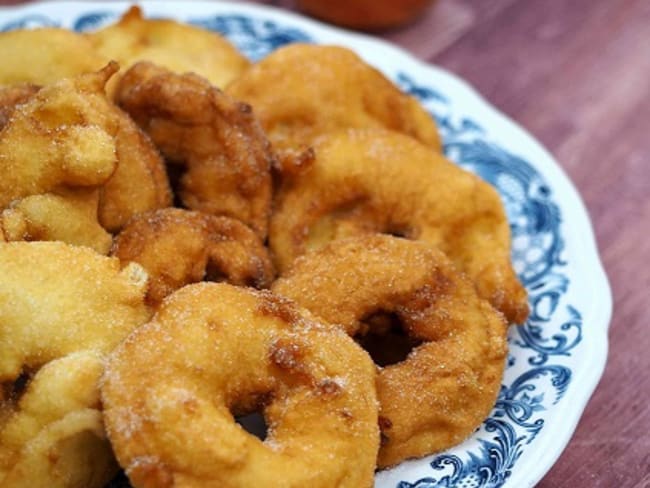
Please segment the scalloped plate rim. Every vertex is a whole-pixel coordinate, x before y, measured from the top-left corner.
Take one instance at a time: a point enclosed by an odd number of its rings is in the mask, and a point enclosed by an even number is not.
[[[570,222],[573,232],[582,235],[581,239],[569,241],[578,251],[573,258],[581,263],[579,267],[593,273],[589,282],[593,306],[585,311],[584,322],[589,325],[590,333],[584,337],[591,368],[582,368],[572,381],[581,384],[581,389],[567,391],[563,401],[572,401],[573,406],[564,421],[564,430],[554,436],[552,449],[542,449],[551,440],[546,429],[546,444],[537,441],[536,446],[541,453],[537,463],[524,475],[519,469],[505,482],[504,487],[534,486],[548,471],[559,457],[570,440],[581,416],[605,369],[608,349],[608,333],[613,307],[611,289],[599,255],[593,228],[586,208],[576,188],[564,170],[549,152],[524,128],[487,101],[471,84],[447,70],[424,62],[403,49],[380,39],[335,27],[266,5],[240,4],[226,1],[184,0],[182,4],[185,11],[182,17],[188,17],[202,10],[201,14],[239,14],[268,17],[303,29],[316,38],[338,40],[366,57],[368,53],[378,50],[402,61],[411,69],[433,76],[455,91],[462,93],[464,106],[471,106],[481,112],[479,119],[489,123],[484,125],[489,134],[507,133],[516,139],[516,143],[501,141],[505,147],[522,146],[527,148],[526,155],[533,165],[552,185],[557,200],[563,212],[563,226]],[[66,17],[59,9],[63,8],[77,12],[106,9],[119,12],[136,2],[147,11],[155,10],[179,18],[178,12],[169,7],[182,3],[178,0],[147,0],[138,2],[118,1],[100,1],[96,2],[48,0],[24,5],[0,6],[0,16],[34,14],[52,9],[51,15]]]

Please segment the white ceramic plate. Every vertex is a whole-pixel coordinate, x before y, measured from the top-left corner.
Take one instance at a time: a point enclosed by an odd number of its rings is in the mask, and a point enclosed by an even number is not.
[[[438,68],[424,65],[403,51],[375,39],[339,30],[275,9],[232,3],[188,1],[140,1],[148,15],[175,18],[222,32],[253,60],[284,44],[297,41],[347,45],[423,102],[438,120],[448,156],[496,186],[506,206],[513,234],[513,263],[529,292],[532,312],[525,326],[510,329],[510,354],[501,392],[492,414],[468,441],[444,453],[405,463],[376,477],[377,488],[497,487],[532,487],[550,468],[569,441],[580,416],[604,369],[607,351],[607,330],[611,314],[611,295],[608,282],[600,264],[589,219],[577,192],[553,158],[525,131],[496,110],[460,79]],[[91,30],[116,19],[129,5],[125,2],[52,2],[0,10],[0,29],[55,25],[81,30]]]

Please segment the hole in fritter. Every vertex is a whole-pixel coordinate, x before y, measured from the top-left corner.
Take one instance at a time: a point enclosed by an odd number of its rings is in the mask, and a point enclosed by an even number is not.
[[[261,410],[235,417],[236,422],[245,430],[252,435],[263,441],[266,439],[268,432],[268,426]]]
[[[177,164],[173,164],[167,163],[166,167],[168,178],[172,192],[173,196],[173,206],[180,208],[186,208],[182,201],[180,195],[181,179],[186,170],[184,166]]]
[[[230,405],[230,410],[235,420],[245,431],[263,441],[267,438],[268,432],[268,426],[264,414],[265,408],[271,401],[273,397],[273,392],[269,391],[260,391],[252,393],[241,393],[232,405]]]
[[[223,271],[222,268],[215,263],[211,261],[209,261],[206,267],[204,280],[212,282],[227,282],[229,278],[228,274]]]
[[[406,225],[391,224],[382,232],[395,237],[409,239],[413,238],[413,229]]]
[[[6,402],[17,403],[26,391],[28,386],[34,375],[34,371],[24,371],[13,381],[4,382],[0,386],[0,401]]]
[[[128,478],[124,472],[120,471],[104,488],[133,488]]]
[[[359,345],[366,350],[377,365],[383,367],[399,363],[405,360],[413,349],[423,343],[416,339],[411,338],[405,333],[400,320],[396,314],[387,312],[377,312],[365,318],[363,322],[367,325],[367,329],[365,333],[356,337],[355,338]]]

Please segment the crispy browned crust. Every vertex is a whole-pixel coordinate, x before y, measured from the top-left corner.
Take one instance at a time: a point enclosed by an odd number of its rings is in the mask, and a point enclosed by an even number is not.
[[[187,284],[203,280],[224,281],[237,285],[264,288],[269,286],[275,274],[268,251],[254,232],[244,224],[234,219],[174,208],[169,208],[138,215],[116,236],[111,253],[124,263],[135,261],[142,265],[150,275],[147,299],[150,304],[157,305],[169,294]]]
[[[510,231],[502,203],[495,189],[475,175],[464,170],[411,138],[398,133],[376,129],[356,130],[327,134],[314,143],[314,158],[292,176],[285,177],[275,199],[269,240],[279,272],[287,269],[295,258],[310,249],[320,247],[333,239],[370,232],[382,232],[424,241],[437,246],[474,282],[481,296],[487,299],[512,322],[522,323],[528,315],[527,294],[512,268],[510,257]]]
[[[119,126],[116,136],[116,154],[118,161],[117,168],[111,177],[101,189],[98,210],[99,223],[110,232],[118,232],[135,214],[172,206],[173,198],[163,158],[154,144],[129,116],[113,105],[112,108],[119,120]]]
[[[199,283],[184,287],[167,298],[152,321],[136,331],[112,353],[103,379],[102,398],[106,427],[118,459],[135,486],[151,487],[166,486],[202,487],[209,486],[287,486],[361,488],[372,486],[379,439],[374,367],[368,355],[345,334],[331,326],[320,323],[289,301],[268,293],[221,283]],[[259,410],[263,413],[269,430],[263,442],[242,429],[232,417]]]
[[[194,74],[179,75],[149,63],[138,63],[122,76],[115,99],[149,135],[170,162],[184,165],[186,170],[181,179],[180,196],[186,207],[208,213],[238,218],[255,230],[262,239],[266,238],[270,210],[271,188],[270,170],[274,158],[265,135],[248,105],[236,101],[225,95],[206,80]]]
[[[507,349],[505,319],[486,302],[478,297],[472,283],[458,271],[444,254],[428,244],[384,235],[367,235],[333,242],[322,249],[308,253],[295,260],[292,267],[273,284],[272,291],[292,299],[326,321],[340,325],[351,337],[366,332],[369,326],[365,319],[379,313],[394,313],[407,335],[420,343],[405,360],[380,369],[378,379],[382,441],[377,464],[381,468],[394,465],[408,458],[419,457],[446,449],[466,439],[488,415],[493,406],[500,388]]]

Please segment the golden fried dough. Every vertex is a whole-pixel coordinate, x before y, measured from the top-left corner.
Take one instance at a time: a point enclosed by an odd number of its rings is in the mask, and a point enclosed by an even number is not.
[[[494,404],[501,385],[507,349],[505,319],[486,302],[479,298],[471,281],[459,272],[442,252],[425,243],[383,235],[367,235],[333,242],[322,249],[306,254],[295,260],[290,270],[274,283],[272,291],[292,299],[329,323],[339,324],[351,336],[367,332],[368,325],[362,321],[377,314],[395,314],[407,336],[420,342],[404,360],[380,369],[377,382],[380,405],[379,421],[383,436],[377,464],[381,468],[394,465],[408,458],[419,457],[446,449],[466,439],[488,415]]]
[[[314,144],[315,158],[303,171],[286,180],[278,193],[270,227],[270,243],[279,271],[286,270],[295,258],[310,249],[321,247],[333,239],[362,233],[379,232],[399,235],[433,244],[450,257],[453,262],[473,280],[481,296],[487,299],[511,321],[519,323],[526,319],[528,312],[526,291],[516,277],[510,261],[510,231],[503,206],[495,190],[477,176],[465,171],[411,138],[395,132],[376,130],[350,130],[325,136]]]
[[[47,363],[30,378],[24,392],[17,398],[9,398],[0,408],[4,408],[6,414],[0,420],[0,484],[5,488],[31,488],[35,487],[62,488],[82,487],[87,488],[103,488],[118,469],[108,440],[104,431],[99,398],[99,380],[103,370],[103,360],[98,353],[85,351],[71,354]]]
[[[0,213],[0,233],[4,233],[5,241],[61,241],[71,244],[90,247],[103,254],[107,254],[112,244],[112,238],[97,221],[98,200],[99,196],[96,190],[77,189],[72,191],[62,191],[58,194],[47,193],[36,195],[32,195],[16,201],[9,207]]]
[[[16,242],[0,244],[0,358],[0,381],[13,380],[26,368],[34,368],[72,352],[88,349],[107,352],[136,326],[145,322],[150,316],[149,308],[144,304],[147,274],[140,265],[132,264],[121,270],[119,260],[102,256],[87,248],[73,246],[58,242]]]
[[[169,294],[187,284],[203,280],[220,281],[224,280],[232,284],[260,288],[269,287],[274,275],[270,256],[259,237],[243,223],[234,219],[174,208],[169,208],[138,215],[118,234],[111,253],[125,263],[133,261],[143,265],[150,277],[147,299],[150,304],[157,305]]]
[[[121,79],[115,99],[147,133],[169,161],[187,167],[180,181],[180,197],[187,207],[207,213],[237,218],[252,228],[262,239],[266,238],[271,198],[271,166],[273,159],[270,145],[249,106],[232,99],[202,78],[192,74],[179,75],[149,63],[137,63]]]
[[[40,234],[39,238],[49,239],[72,234],[66,229],[53,229],[54,222],[47,222],[54,215],[57,222],[84,220],[70,225],[89,230],[89,234],[73,236],[71,242],[90,246],[100,252],[108,252],[111,237],[98,226],[96,211],[88,210],[88,204],[103,185],[115,171],[117,163],[115,140],[119,121],[104,94],[103,86],[118,67],[110,63],[102,70],[57,82],[42,88],[24,103],[16,106],[9,120],[0,133],[0,171],[3,176],[0,180],[0,211],[11,206],[13,229],[4,229],[5,240],[31,238],[30,229]],[[16,231],[16,212],[20,212],[27,231],[22,237]],[[67,219],[64,212],[79,203],[79,208],[73,210]],[[26,198],[40,196],[38,200],[22,201]],[[6,222],[7,217],[5,213],[1,219]]]
[[[19,83],[31,83],[39,85],[51,84],[61,79],[73,77],[85,73],[96,71],[107,64],[108,58],[100,57],[89,41],[82,35],[65,29],[53,28],[42,28],[30,30],[14,30],[0,33],[0,59],[2,59],[2,69],[0,69],[0,85],[7,85]]]
[[[379,439],[374,367],[368,355],[340,330],[320,323],[288,301],[265,292],[219,283],[200,283],[187,286],[168,297],[152,321],[133,332],[110,356],[102,386],[102,399],[107,430],[119,462],[135,486],[232,487],[321,487],[360,488],[372,486]],[[243,430],[233,419],[260,409],[269,428],[263,441]]]
[[[118,22],[88,35],[89,41],[103,58],[117,60],[125,71],[138,61],[150,61],[177,73],[193,72],[207,79],[214,85],[222,87],[236,77],[249,65],[249,61],[231,45],[228,40],[216,33],[172,20],[156,19],[144,19],[140,7],[132,6]],[[109,93],[113,93],[113,89],[109,87]]]
[[[172,206],[172,195],[167,176],[164,161],[155,146],[144,132],[119,108],[111,104],[106,106],[106,111],[114,113],[118,120],[118,129],[115,135],[115,147],[118,164],[113,174],[101,188],[98,202],[95,203],[95,211],[98,215],[99,223],[92,223],[98,228],[100,223],[104,229],[112,232],[119,231],[131,217],[138,213]],[[28,101],[41,88],[37,85],[29,84],[20,84],[0,88],[0,128],[4,127],[17,106]],[[71,240],[63,239],[67,242],[82,243]]]
[[[490,185],[444,158],[434,117],[386,76],[345,47],[296,44],[280,47],[254,66],[221,35],[173,20],[145,19],[140,8],[133,5],[116,24],[85,35],[52,28],[0,33],[0,206],[0,487],[103,488],[122,484],[122,467],[134,487],[181,487],[298,486],[363,488],[373,486],[374,470],[446,449],[466,439],[490,412],[500,387],[507,348],[507,321],[522,323],[528,316],[527,296],[510,263],[510,231],[501,199]],[[249,414],[262,415],[267,429],[260,439],[247,432]]]
[[[135,214],[171,206],[173,199],[164,161],[158,150],[146,134],[133,122],[129,116],[116,107],[112,107],[119,120],[119,127],[115,139],[118,164],[114,173],[108,181],[101,187],[98,206],[98,222],[107,230],[113,232],[119,231]]]
[[[15,110],[16,106],[26,102],[34,94],[41,88],[39,86],[31,83],[17,83],[19,84],[12,85],[0,86],[0,130],[4,127]]]
[[[0,207],[5,207],[15,199],[51,191],[66,186],[90,187],[104,183],[112,174],[116,165],[114,138],[118,128],[116,116],[106,109],[108,102],[104,96],[103,85],[118,67],[110,65],[101,71],[63,80],[43,88],[25,103],[17,107],[9,121],[0,134],[0,152],[3,177],[0,181]]]
[[[324,133],[347,128],[386,128],[412,136],[436,151],[440,151],[441,145],[435,121],[415,99],[405,94],[381,73],[366,63],[352,51],[343,47],[301,44],[292,44],[276,50],[263,60],[252,66],[226,88],[226,93],[251,104],[275,148],[300,150],[309,146],[314,138]]]
[[[129,332],[149,319],[152,311],[144,304],[146,273],[137,263],[120,270],[119,260],[102,256],[87,248],[73,246],[58,242],[18,242],[0,244],[0,485],[10,487],[44,486],[101,488],[114,473],[115,465],[102,428],[97,382],[103,368],[103,355],[112,350]]]

